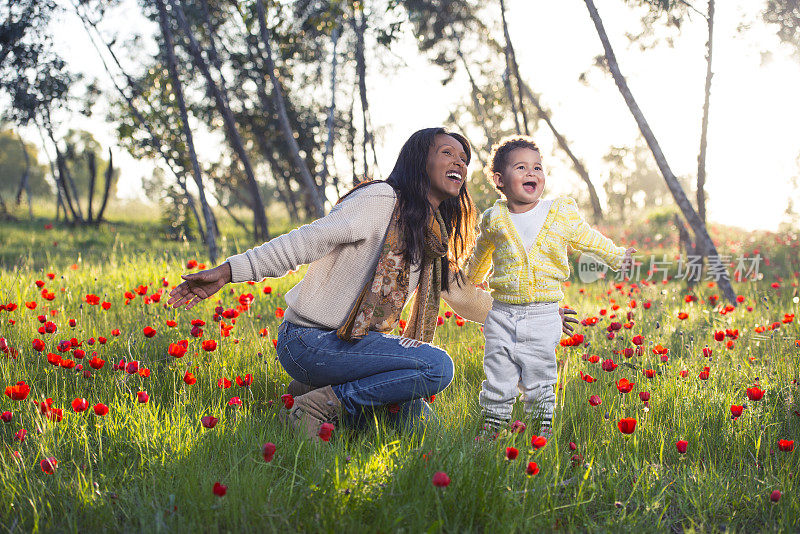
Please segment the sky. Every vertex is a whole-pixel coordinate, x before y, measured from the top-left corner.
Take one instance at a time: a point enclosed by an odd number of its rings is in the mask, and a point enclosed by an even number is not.
[[[776,37],[774,30],[760,23],[759,0],[731,0],[717,2],[714,43],[714,64],[707,164],[708,220],[750,229],[777,230],[790,194],[790,179],[798,174],[800,103],[796,96],[800,82],[800,63]],[[580,73],[587,71],[603,49],[583,1],[542,2],[505,0],[510,31],[522,76],[551,111],[554,124],[569,140],[573,151],[583,160],[600,195],[607,172],[601,158],[612,145],[634,145],[639,131],[612,78],[594,69],[585,84],[577,80]],[[626,33],[640,30],[639,16],[620,0],[595,1],[627,81],[676,175],[696,176],[705,73],[704,49],[707,33],[705,21],[697,15],[686,21],[672,48],[662,46],[643,52],[627,45]],[[389,76],[368,72],[368,90],[373,126],[382,133],[376,147],[381,173],[387,176],[404,141],[415,129],[444,123],[451,109],[468,97],[466,77],[460,73],[450,85],[441,86],[442,72],[419,53],[409,33],[392,50],[407,63]],[[56,46],[67,62],[108,85],[98,57],[75,16],[66,16],[53,30]],[[536,135],[549,172],[545,195],[575,195],[584,187],[543,124]],[[152,172],[152,162],[137,161],[117,149],[117,161],[122,170],[119,196],[133,198],[141,194],[140,179]],[[104,31],[126,37],[132,28],[142,31],[151,24],[139,14],[135,1],[128,1],[104,24]],[[104,111],[91,119],[71,118],[70,126],[90,129],[104,145],[116,146],[112,126],[103,122]],[[198,151],[209,161],[214,159],[215,141],[205,139]],[[745,22],[754,24],[743,32],[736,31]],[[38,136],[27,135],[28,140],[38,141]]]

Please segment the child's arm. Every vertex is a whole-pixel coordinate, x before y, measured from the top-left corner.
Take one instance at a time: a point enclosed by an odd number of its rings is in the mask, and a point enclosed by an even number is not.
[[[481,218],[479,225],[480,232],[476,240],[475,246],[466,264],[465,272],[469,281],[476,285],[481,284],[485,281],[492,266],[492,257],[495,246],[488,233],[488,217],[485,212]]]
[[[615,271],[619,271],[625,264],[632,262],[631,255],[636,249],[627,249],[615,245],[612,240],[605,236],[597,230],[590,227],[586,221],[581,217],[574,199],[567,198],[564,207],[570,226],[574,231],[567,241],[574,249],[595,254],[606,263]]]

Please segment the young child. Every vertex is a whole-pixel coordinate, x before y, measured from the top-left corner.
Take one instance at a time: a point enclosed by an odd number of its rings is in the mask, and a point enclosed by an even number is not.
[[[562,333],[558,302],[564,297],[560,284],[567,280],[570,273],[567,255],[567,245],[580,251],[593,253],[615,270],[626,267],[636,249],[619,247],[583,220],[573,199],[568,197],[546,200],[541,198],[546,181],[539,150],[531,137],[513,136],[504,139],[494,146],[485,173],[503,197],[481,215],[479,236],[467,267],[470,282],[482,284],[494,267],[488,282],[495,302],[484,324],[485,345],[484,366],[485,376],[479,398],[485,419],[484,433],[495,434],[509,421],[517,395],[522,392],[526,413],[542,418],[541,435],[550,435],[555,401],[553,387],[557,382],[556,348]]]

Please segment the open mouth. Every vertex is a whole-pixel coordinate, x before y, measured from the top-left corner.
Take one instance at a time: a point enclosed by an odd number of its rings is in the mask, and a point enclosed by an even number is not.
[[[528,193],[532,193],[536,190],[537,184],[533,181],[529,181],[531,182],[527,182],[523,183],[523,189]]]
[[[451,180],[459,184],[461,184],[462,180],[462,177],[458,172],[454,171],[450,171],[446,173],[446,177]]]

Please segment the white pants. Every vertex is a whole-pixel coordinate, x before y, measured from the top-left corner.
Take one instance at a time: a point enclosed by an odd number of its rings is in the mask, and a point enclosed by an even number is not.
[[[539,416],[546,421],[552,421],[555,398],[553,387],[557,382],[557,368],[555,350],[562,335],[562,325],[557,302],[516,305],[495,301],[484,325],[485,344],[484,367],[486,378],[482,384],[479,400],[486,420],[500,423],[510,419],[514,403],[519,393],[523,394],[526,412]]]

